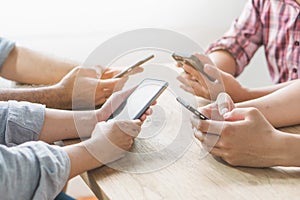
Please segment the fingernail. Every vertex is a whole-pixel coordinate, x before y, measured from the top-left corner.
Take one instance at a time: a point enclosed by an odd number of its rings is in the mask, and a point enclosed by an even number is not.
[[[222,109],[220,114],[223,115],[229,111],[228,108],[224,108]]]
[[[229,117],[229,113],[228,112],[223,115],[224,119],[228,118]]]
[[[205,68],[209,70],[211,67],[211,65],[209,64],[205,64],[204,67]]]

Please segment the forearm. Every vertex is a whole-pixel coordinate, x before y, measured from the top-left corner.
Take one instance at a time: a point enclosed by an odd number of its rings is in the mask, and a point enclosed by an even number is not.
[[[78,64],[74,62],[68,61],[60,59],[49,57],[34,51],[24,48],[16,46],[10,53],[5,62],[0,72],[0,76],[1,76],[7,79],[23,83],[34,84],[51,84],[56,83],[61,80],[64,75],[65,75]]]
[[[299,167],[300,165],[300,135],[296,134],[291,134],[283,132],[282,133],[282,154],[281,158],[282,156],[281,162],[277,165],[284,166],[288,166]]]
[[[236,81],[233,76],[236,74],[236,62],[233,56],[228,52],[224,50],[219,50],[213,52],[209,55],[210,57],[217,67],[223,71],[232,75],[231,78],[228,74],[223,76],[224,87],[226,92],[230,95],[235,102],[240,102],[258,98],[269,94],[284,87],[285,87],[293,82],[293,81],[283,83],[264,87],[254,88],[248,88],[244,87],[240,84],[238,88],[232,86],[236,85],[238,85],[233,82]]]
[[[43,127],[39,136],[39,140],[41,140],[50,143],[60,140],[78,138],[86,138],[90,136],[97,122],[97,118],[94,111],[71,111],[52,109],[46,109],[45,114],[45,118]]]
[[[300,94],[298,91],[300,86],[300,81],[296,81],[284,88],[282,88],[274,92],[260,98],[255,99],[235,104],[238,107],[255,107],[259,109],[273,126],[278,127],[300,124],[300,108],[299,104]]]
[[[17,101],[26,101],[34,103],[44,104],[48,106],[47,107],[51,108],[64,109],[71,109],[72,107],[72,99],[71,96],[73,95],[68,93],[73,91],[66,90],[58,85],[56,84],[57,85],[38,87],[14,88],[0,88],[0,101],[16,100]]]
[[[210,59],[211,59],[216,66],[223,71],[230,74],[234,76],[236,73],[236,64],[237,66],[235,59],[228,51],[224,50],[216,50],[218,51],[214,51],[209,54]]]
[[[68,154],[70,161],[71,165],[69,178],[71,178],[84,172],[88,170],[89,170],[102,166],[102,163],[95,158],[89,151],[86,146],[82,143],[79,143],[79,144],[63,147],[64,151]]]
[[[288,82],[282,83],[268,86],[256,88],[247,88],[247,93],[248,99],[244,99],[244,101],[247,100],[255,99],[272,93],[291,84],[292,83],[296,81],[290,81]]]

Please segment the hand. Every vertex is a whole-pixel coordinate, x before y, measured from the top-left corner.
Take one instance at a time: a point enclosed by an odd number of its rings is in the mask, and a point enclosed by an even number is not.
[[[101,74],[96,69],[80,67],[76,67],[67,74],[60,82],[53,86],[57,92],[57,96],[53,97],[58,99],[61,101],[60,104],[62,108],[72,108],[72,104],[77,108],[92,108],[96,105],[102,105],[106,100],[113,92],[121,89],[127,80],[127,78],[115,79],[107,79],[103,80],[99,78]]]
[[[116,109],[120,106],[123,101],[127,99],[127,97],[137,88],[135,87],[122,91],[119,91],[112,94],[112,95],[101,108],[96,111],[96,115],[99,122],[102,121],[106,121]],[[145,120],[147,116],[152,114],[152,109],[150,108],[148,108],[145,113],[141,116],[140,120],[143,122]],[[155,105],[156,104],[156,100],[155,102],[151,105]]]
[[[101,76],[101,79],[108,79],[112,78],[122,70],[118,68],[106,68],[103,72]]]
[[[125,154],[131,147],[133,143],[133,139],[138,135],[141,130],[141,124],[142,124],[140,120],[124,121],[115,121],[111,120],[107,122],[101,122],[97,124],[89,140],[83,142],[89,151],[100,163],[105,164],[116,160],[122,158]]]
[[[201,135],[197,133],[194,135],[205,145],[212,145],[210,138],[206,135],[216,135],[220,137],[214,145],[210,147],[210,153],[221,158],[231,165],[236,166],[263,167],[267,167],[281,165],[286,156],[284,153],[283,149],[284,142],[282,142],[283,134],[274,128],[256,108],[236,108],[224,115],[225,122],[219,121],[206,120],[196,125],[198,130],[205,134]]]
[[[124,69],[118,68],[106,68],[108,69],[104,70],[103,75],[102,73],[101,79],[107,79],[112,78],[123,70]],[[133,69],[128,73],[123,77],[128,77],[128,76],[143,72],[145,70],[141,67],[139,66]]]
[[[224,120],[223,115],[228,112],[233,110],[235,107],[235,105],[233,101],[230,96],[226,93],[220,93],[218,96],[216,101],[203,107],[199,107],[198,110],[210,119],[221,121],[223,121]],[[198,121],[199,124],[200,120],[198,117],[194,116],[194,121]]]
[[[229,94],[235,102],[240,102],[238,101],[246,100],[245,97],[248,97],[246,93],[247,93],[247,89],[242,87],[240,83],[231,75],[219,69],[215,66],[213,64],[208,57],[204,55],[196,54],[196,55],[204,65],[204,71],[210,76],[217,80],[213,82],[207,79],[207,78],[192,67],[188,65],[183,65],[184,72],[177,79],[182,83],[181,87],[188,92],[207,99],[214,100],[216,99],[218,94],[222,92],[225,92]]]

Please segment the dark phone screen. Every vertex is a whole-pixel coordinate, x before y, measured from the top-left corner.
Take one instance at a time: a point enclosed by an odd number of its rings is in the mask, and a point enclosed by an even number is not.
[[[164,81],[152,79],[146,79],[139,84],[139,85],[133,92],[118,108],[112,115],[110,118],[126,120],[137,119],[141,117],[141,116],[153,102],[164,90],[167,87],[168,83]]]

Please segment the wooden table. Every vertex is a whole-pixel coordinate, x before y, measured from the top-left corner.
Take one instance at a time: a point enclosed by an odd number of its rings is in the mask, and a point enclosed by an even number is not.
[[[132,173],[116,170],[106,166],[90,171],[83,176],[85,181],[99,199],[150,199],[148,200],[163,199],[224,199],[300,199],[300,168],[289,168],[279,167],[259,169],[251,168],[232,167],[219,160],[209,155],[203,158],[200,154],[200,148],[194,139],[191,143],[187,148],[183,155],[174,162],[167,166],[147,173]],[[167,136],[176,129],[179,113],[182,112],[179,108],[170,109],[170,113],[165,113],[169,118],[165,127],[160,134]],[[146,140],[136,142],[133,152],[144,152],[151,148],[151,143]],[[164,159],[164,157],[157,159],[153,159],[152,163],[147,159],[143,162],[136,163],[132,161],[131,165],[146,165],[150,164],[154,166]],[[300,126],[295,126],[283,129],[290,132],[300,133]],[[163,106],[169,107],[172,103]],[[167,124],[172,121],[176,123]],[[160,100],[157,105],[160,105]]]

